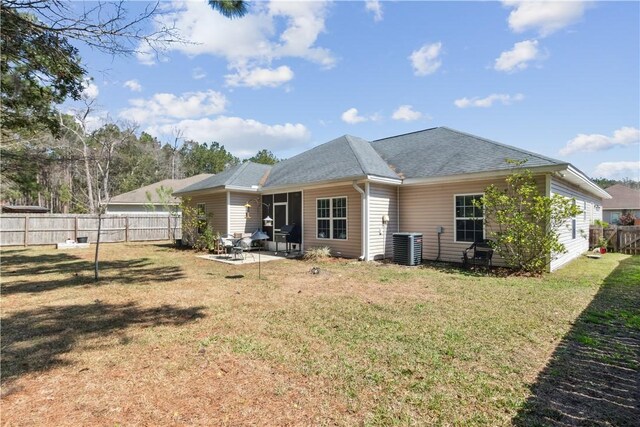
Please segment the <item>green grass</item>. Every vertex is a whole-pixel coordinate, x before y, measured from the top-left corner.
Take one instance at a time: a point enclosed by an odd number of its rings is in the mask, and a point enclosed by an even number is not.
[[[90,266],[84,258],[59,257],[55,251],[41,249],[2,253],[10,275],[3,279],[3,380],[37,389],[36,372],[41,381],[77,371],[77,366],[87,366],[108,385],[111,370],[157,363],[163,366],[162,383],[143,369],[139,380],[154,383],[159,392],[170,395],[192,387],[210,366],[229,361],[257,369],[254,382],[245,383],[244,399],[264,399],[265,389],[252,389],[250,384],[261,384],[261,372],[282,372],[285,381],[268,386],[269,397],[285,404],[292,394],[300,392],[309,399],[297,407],[318,424],[383,426],[395,425],[507,425],[526,408],[532,386],[560,343],[568,337],[581,345],[597,350],[603,342],[586,327],[576,329],[576,324],[602,326],[617,324],[637,330],[640,313],[631,306],[589,306],[604,285],[637,288],[639,259],[611,253],[599,260],[580,259],[557,273],[536,278],[490,276],[434,267],[412,268],[345,261],[284,261],[262,265],[263,281],[257,279],[257,265],[232,266],[196,259],[191,252],[147,245],[105,245],[103,281],[95,285],[90,279]],[[65,332],[64,319],[48,313],[34,315],[43,306],[63,307],[77,304],[87,318],[103,322],[76,332]],[[61,342],[48,353],[32,356],[26,368],[18,356],[36,348],[42,339],[53,340],[62,333]],[[132,302],[131,316],[145,316],[143,321],[120,316],[112,326],[109,308]],[[632,368],[637,361],[624,345],[606,356],[608,360],[625,360]],[[197,409],[213,424],[223,423],[224,416],[205,405]],[[25,338],[17,328],[36,327],[36,316],[41,333]],[[185,320],[175,325],[175,309],[192,310],[192,315],[180,314]],[[304,423],[282,410],[280,422]],[[620,263],[634,261],[621,274],[610,276]],[[228,402],[228,413],[241,418],[243,411]],[[108,399],[128,401],[126,388]],[[151,415],[142,421],[157,425],[163,419]],[[219,399],[233,403],[233,389]],[[319,266],[321,273],[315,276],[308,273],[311,266]],[[71,403],[82,397],[68,390]],[[166,363],[163,354],[181,355]],[[550,375],[562,376],[562,368],[553,368]],[[97,394],[93,398],[106,403],[107,395]],[[94,311],[96,299],[107,309]],[[32,320],[17,322],[16,317],[32,316]],[[15,406],[16,417],[25,415]],[[270,417],[261,422],[279,423]]]

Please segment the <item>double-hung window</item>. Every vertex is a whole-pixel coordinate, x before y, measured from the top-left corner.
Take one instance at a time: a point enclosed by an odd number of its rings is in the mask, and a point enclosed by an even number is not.
[[[472,243],[484,239],[484,216],[483,209],[474,205],[474,201],[479,202],[483,194],[474,194],[470,195],[455,195],[455,242],[468,242]]]
[[[317,238],[322,239],[334,239],[347,240],[347,197],[335,197],[333,198],[327,198],[317,199]]]

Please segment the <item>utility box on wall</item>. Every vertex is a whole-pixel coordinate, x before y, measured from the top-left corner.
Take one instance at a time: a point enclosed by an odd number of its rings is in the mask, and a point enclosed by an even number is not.
[[[423,233],[406,233],[393,233],[393,262],[398,264],[411,266],[420,265],[422,258],[422,251]]]

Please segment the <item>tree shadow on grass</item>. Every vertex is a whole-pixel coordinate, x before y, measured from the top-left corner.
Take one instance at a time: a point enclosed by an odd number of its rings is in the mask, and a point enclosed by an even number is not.
[[[3,252],[2,265],[3,280],[0,287],[2,294],[7,295],[23,293],[36,293],[71,287],[101,285],[113,279],[122,284],[138,284],[154,282],[164,282],[182,279],[186,276],[180,266],[159,266],[147,258],[124,260],[103,261],[99,262],[101,281],[95,281],[93,273],[94,265],[92,261],[84,260],[76,256],[63,253],[55,254],[41,254],[7,253]],[[50,279],[47,274],[58,274],[66,277]],[[19,276],[21,279],[12,279]]]
[[[65,360],[64,355],[72,351],[89,339],[96,338],[103,340],[113,334],[122,334],[131,327],[144,328],[162,326],[180,326],[204,317],[203,306],[182,308],[171,305],[166,305],[150,308],[141,308],[136,303],[114,304],[105,304],[97,302],[92,304],[48,307],[44,307],[16,312],[2,319],[1,355],[2,359],[1,370],[2,384],[14,380],[25,374],[45,371],[54,367],[72,364],[69,360]]]
[[[609,275],[593,300],[576,321],[572,329],[562,340],[545,369],[541,373],[532,388],[532,395],[512,422],[517,426],[637,426],[640,421],[640,257],[631,257],[626,259]]]

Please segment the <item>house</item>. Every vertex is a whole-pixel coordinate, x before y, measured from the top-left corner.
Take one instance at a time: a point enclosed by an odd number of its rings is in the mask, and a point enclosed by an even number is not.
[[[2,213],[49,213],[50,209],[46,207],[37,206],[21,205],[2,205],[1,208]]]
[[[347,257],[374,260],[392,256],[392,234],[398,231],[423,233],[423,258],[460,262],[462,251],[474,241],[485,237],[483,218],[469,216],[473,199],[480,197],[487,186],[493,184],[505,187],[504,179],[512,170],[506,159],[527,160],[526,165],[535,175],[541,194],[558,194],[575,199],[583,213],[569,221],[560,238],[569,252],[552,257],[551,269],[556,269],[588,249],[588,225],[601,216],[602,199],[610,196],[572,165],[513,147],[444,127],[438,127],[370,142],[354,136],[343,136],[271,166],[247,162],[176,192],[175,196],[188,197],[209,219],[214,229],[222,233],[246,233],[262,227],[270,236],[271,246],[277,231],[285,224],[296,224],[300,229],[299,242],[301,249],[328,245],[334,253]],[[273,218],[272,227],[263,226],[261,218]]]
[[[210,174],[200,174],[184,179],[167,179],[112,197],[108,203],[106,212],[112,214],[135,214],[148,213],[167,214],[167,207],[160,199],[157,190],[162,187],[176,191],[210,177],[214,175]],[[168,206],[177,206],[181,203],[177,197],[170,197]],[[150,201],[147,195],[147,193],[152,197]]]
[[[640,220],[640,191],[628,187],[622,184],[616,184],[607,188],[606,191],[611,195],[611,199],[604,200],[602,205],[603,211],[603,220],[611,224],[618,224],[619,217],[626,213],[631,213],[635,216],[636,220]]]

